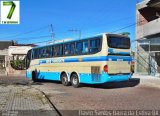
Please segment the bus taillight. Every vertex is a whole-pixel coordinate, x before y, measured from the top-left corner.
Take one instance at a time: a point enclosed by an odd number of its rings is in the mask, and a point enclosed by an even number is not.
[[[108,65],[105,65],[104,68],[104,72],[106,72],[107,74],[108,70]]]

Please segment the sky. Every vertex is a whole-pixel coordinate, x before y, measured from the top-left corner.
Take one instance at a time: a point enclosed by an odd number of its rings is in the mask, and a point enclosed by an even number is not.
[[[36,43],[46,41],[52,39],[51,36],[52,31],[51,30],[51,23],[53,26],[54,38],[55,40],[67,38],[71,38],[78,39],[79,37],[79,31],[69,31],[72,30],[80,30],[82,38],[93,36],[102,33],[106,32],[111,33],[116,33],[129,32],[131,40],[132,42],[135,38],[135,27],[136,17],[136,4],[137,0],[38,0],[40,1],[32,0],[20,0],[20,25],[0,25],[0,40],[16,40],[20,43],[27,44],[32,43]],[[131,48],[134,49],[134,44]],[[121,29],[128,26],[128,28]],[[134,25],[130,27],[129,25]]]

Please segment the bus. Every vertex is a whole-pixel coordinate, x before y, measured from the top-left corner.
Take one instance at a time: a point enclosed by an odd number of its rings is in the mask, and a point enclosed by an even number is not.
[[[126,81],[130,79],[132,75],[131,66],[132,63],[130,39],[129,37],[123,35],[113,34],[104,33],[104,34],[78,40],[74,40],[66,42],[57,43],[40,47],[36,47],[30,50],[27,55],[27,64],[28,68],[26,72],[26,78],[30,78],[34,81],[38,81],[39,79],[48,80],[60,81],[63,85],[67,86],[71,85],[76,88],[80,86],[80,84],[101,84],[109,82],[113,82]]]

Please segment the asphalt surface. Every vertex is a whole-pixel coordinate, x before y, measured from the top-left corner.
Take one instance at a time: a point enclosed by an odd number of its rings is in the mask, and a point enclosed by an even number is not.
[[[112,83],[108,83],[101,85],[83,85],[79,88],[74,88],[71,86],[64,86],[60,83],[59,82],[45,81],[39,82],[43,85],[36,86],[40,89],[46,92],[51,101],[61,113],[62,115],[66,115],[71,112],[74,113],[73,111],[86,110],[160,110],[160,88],[155,86],[152,86],[146,83],[148,85],[145,85],[144,80],[142,84],[140,78],[134,78],[127,82]]]
[[[155,86],[149,85],[148,83],[144,83],[148,81],[142,81],[141,83],[141,79],[137,78],[134,78],[127,82],[112,83],[108,83],[101,85],[83,85],[79,88],[74,88],[71,86],[64,86],[60,83],[59,82],[47,81],[41,81],[36,83],[32,83],[33,88],[37,88],[42,91],[43,91],[50,100],[59,111],[61,114],[65,116],[74,115],[74,111],[88,110],[160,110],[160,88]],[[31,80],[29,80],[29,83],[31,83]]]

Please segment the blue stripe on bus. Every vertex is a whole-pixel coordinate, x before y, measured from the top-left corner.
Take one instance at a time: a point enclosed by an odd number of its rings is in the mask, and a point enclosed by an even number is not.
[[[99,84],[109,82],[121,81],[125,81],[129,80],[130,77],[131,79],[131,74],[123,75],[124,74],[120,75],[108,75],[106,72],[105,74],[102,70],[102,74],[99,74],[98,78],[96,74],[83,73],[79,73],[80,81],[80,83],[93,84]],[[51,80],[61,81],[60,80],[60,74],[62,73],[58,72],[42,72],[38,71],[36,75],[37,75],[38,79]],[[32,78],[31,72],[27,72],[26,76],[28,77],[26,78]]]
[[[114,53],[114,49],[110,48],[108,50],[109,53]]]
[[[64,59],[64,62],[79,62],[79,59],[77,58],[67,58],[69,59]]]
[[[132,57],[120,56],[98,56],[100,57],[96,56],[98,57],[91,57],[77,58],[68,58],[64,59],[64,61],[65,63],[70,62],[85,62],[100,61],[132,61]],[[41,60],[40,59],[39,64],[43,64],[47,63],[47,60]],[[64,63],[62,62],[52,62],[55,63]],[[62,59],[61,57],[60,59]],[[57,60],[56,58],[55,60]]]
[[[129,55],[131,53],[129,52],[118,52],[118,54],[125,55]]]
[[[46,60],[41,60],[40,59],[39,64],[45,64],[46,62]]]
[[[123,61],[132,61],[132,58],[130,57],[116,56],[101,56],[99,57],[91,57],[77,58],[70,58],[64,59],[64,62],[84,62],[97,61],[109,61],[107,60],[118,61],[120,59]]]

